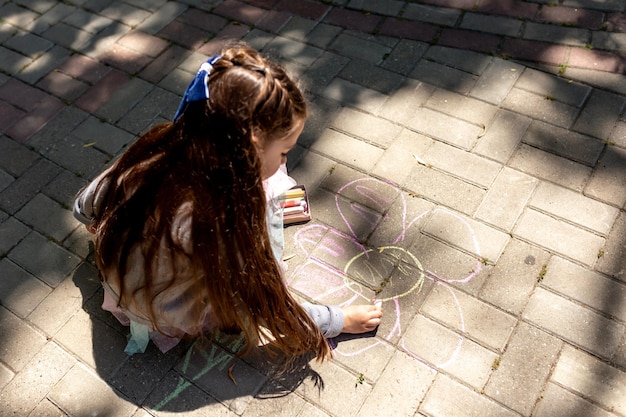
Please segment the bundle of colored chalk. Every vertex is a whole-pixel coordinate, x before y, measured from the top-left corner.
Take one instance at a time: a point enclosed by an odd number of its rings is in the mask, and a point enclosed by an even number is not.
[[[281,196],[280,204],[283,209],[283,224],[286,226],[292,224],[304,223],[310,220],[311,216],[308,198],[305,187],[302,185],[296,185]]]

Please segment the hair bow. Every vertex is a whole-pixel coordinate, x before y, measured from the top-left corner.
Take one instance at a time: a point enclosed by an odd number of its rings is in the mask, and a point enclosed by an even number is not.
[[[221,54],[210,58],[201,65],[195,77],[187,88],[180,103],[174,118],[175,121],[183,114],[189,103],[197,101],[205,100],[209,98],[209,93],[208,80],[214,64],[221,58]]]

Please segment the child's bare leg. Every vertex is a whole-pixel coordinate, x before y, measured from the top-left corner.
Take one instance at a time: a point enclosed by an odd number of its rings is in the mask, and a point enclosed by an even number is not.
[[[380,324],[382,316],[382,308],[380,304],[375,305],[352,305],[342,308],[344,315],[344,323],[342,332],[345,333],[356,334],[365,333],[373,330]]]

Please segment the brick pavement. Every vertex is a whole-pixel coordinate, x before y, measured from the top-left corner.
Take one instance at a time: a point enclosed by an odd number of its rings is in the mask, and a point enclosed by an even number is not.
[[[489,0],[338,0],[333,2],[273,0],[76,0],[64,1],[0,0],[0,381],[0,416],[172,415],[247,416],[626,416],[626,113],[626,24],[624,0],[501,1]],[[237,336],[216,335],[214,342],[198,350],[185,343],[164,356],[151,346],[145,354],[127,357],[123,351],[127,331],[99,307],[103,299],[88,233],[72,219],[70,209],[74,194],[150,125],[171,118],[183,91],[200,62],[230,39],[242,39],[286,65],[302,81],[313,112],[297,148],[290,154],[291,173],[311,191],[314,222],[286,229],[289,270],[285,279],[300,298],[331,303],[382,298],[386,314],[375,336],[336,339],[334,360],[321,364],[300,358],[288,372],[279,373],[262,351],[241,359],[233,355],[242,343]]]

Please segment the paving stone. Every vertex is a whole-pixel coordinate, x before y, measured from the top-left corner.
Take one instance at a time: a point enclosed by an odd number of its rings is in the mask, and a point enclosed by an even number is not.
[[[390,94],[398,88],[404,80],[403,76],[389,71],[364,61],[357,60],[353,60],[340,71],[339,76],[353,83],[367,87],[385,94]]]
[[[24,370],[15,376],[11,382],[0,392],[0,401],[4,404],[2,412],[11,415],[29,415],[45,397],[48,393],[75,363],[74,359],[53,342],[48,342],[26,366]],[[75,381],[77,387],[82,384]]]
[[[0,323],[2,326],[3,335],[2,348],[0,351],[0,360],[14,372],[19,373],[25,368],[31,360],[42,348],[46,343],[46,338],[39,332],[35,330],[29,325],[4,307],[0,307]],[[3,258],[0,262],[0,268],[4,269],[3,265],[7,261]],[[0,393],[2,397],[4,388]]]
[[[524,415],[530,415],[537,399],[541,397],[544,386],[557,359],[561,349],[562,343],[559,339],[527,324],[522,322],[516,330],[489,381],[485,388],[485,393],[492,398],[501,403]]]
[[[539,287],[532,296],[523,314],[523,318],[553,333],[563,339],[571,342],[601,357],[610,358],[616,352],[622,334],[624,330],[624,325],[606,318],[580,305]]]
[[[531,119],[515,113],[504,110],[498,110],[491,125],[487,126],[485,134],[479,138],[474,150],[478,154],[486,156],[502,163],[507,162],[518,146],[524,133],[531,122]]]
[[[616,413],[624,414],[626,410],[624,387],[626,387],[626,373],[608,365],[589,355],[566,345],[563,351],[552,376],[553,381],[580,394],[584,397],[591,398],[596,402]]]
[[[626,159],[626,150],[615,146],[608,146],[599,161],[590,179],[585,188],[585,194],[617,206],[622,207],[626,201],[626,177],[624,169],[624,162]]]
[[[175,2],[167,2],[154,13],[146,19],[141,22],[137,27],[137,29],[152,35],[156,34],[174,19],[187,9],[186,5]]]
[[[529,206],[550,214],[554,215],[559,218],[564,219],[584,228],[598,233],[603,236],[607,236],[619,212],[616,208],[572,191],[547,182],[541,182],[529,202]]]
[[[48,399],[44,399],[39,403],[31,413],[34,417],[34,415],[42,417],[64,417],[67,415],[63,411],[50,401]]]
[[[43,99],[39,102],[23,117],[11,126],[5,133],[9,136],[20,142],[27,142],[36,132],[40,130],[59,113],[63,110],[64,104],[55,97],[49,96]]]
[[[530,22],[526,22],[523,32],[522,38],[531,40],[544,41],[547,39],[558,39],[559,44],[569,45],[583,47],[589,44],[591,38],[591,34],[589,30],[581,28],[570,27]]]
[[[591,32],[591,45],[594,49],[609,50],[622,50],[626,49],[626,36],[624,33],[606,32]]]
[[[504,167],[498,174],[495,180],[491,185],[485,197],[476,213],[476,217],[505,231],[510,232],[514,226],[535,189],[538,183],[538,180],[526,174]]]
[[[348,136],[330,129],[326,129],[321,136],[311,147],[312,150],[343,162],[349,165],[368,171],[373,167],[378,159],[383,153],[382,149],[357,139]]]
[[[427,108],[418,108],[410,119],[406,122],[406,126],[418,132],[431,137],[434,139],[453,145],[465,150],[471,149],[475,144],[482,129],[476,125]]]
[[[3,44],[20,53],[31,58],[35,58],[39,55],[43,54],[55,45],[51,41],[31,33],[25,32],[20,32],[3,43]]]
[[[397,415],[412,415],[418,407],[435,377],[435,371],[431,368],[403,353],[397,352],[393,357],[381,377],[377,381],[372,392],[363,405],[358,416],[378,416],[391,413]]]
[[[387,147],[371,172],[373,174],[394,182],[400,184],[404,183],[410,173],[410,168],[416,164],[416,160],[415,156],[422,158],[434,141],[425,136],[404,128],[391,144]]]
[[[591,95],[582,112],[573,127],[574,130],[605,140],[608,138],[626,103],[626,99],[622,96],[602,91],[595,90]]]
[[[381,67],[401,74],[406,75],[412,70],[422,57],[428,46],[426,43],[404,39],[401,39],[390,54],[385,59],[381,66]]]
[[[589,266],[593,265],[597,258],[598,251],[603,247],[605,239],[599,236],[532,209],[526,209],[514,230],[514,235],[526,240],[532,242]]]
[[[100,11],[100,14],[114,20],[119,21],[131,27],[135,27],[152,15],[150,12],[127,4],[115,4]],[[144,7],[144,5],[139,5]]]
[[[264,53],[271,55],[275,59],[289,59],[295,62],[306,66],[310,65],[323,54],[323,50],[319,48],[302,43],[294,42],[282,37],[276,37],[268,43],[264,49]]]
[[[4,258],[0,260],[0,268],[3,276],[0,282],[0,300],[4,306],[11,309],[16,314],[20,317],[25,317],[50,293],[51,289],[36,278],[16,265],[7,258]]]
[[[418,194],[419,196],[440,204],[446,205],[465,214],[471,215],[475,212],[487,191],[469,183],[431,168],[425,167],[416,163],[407,179],[402,185],[408,189]]]
[[[493,182],[501,168],[501,165],[492,161],[443,143],[435,141],[427,150],[422,159],[426,163],[451,174],[481,187],[488,188]]]
[[[422,106],[433,93],[435,89],[432,85],[411,79],[407,79],[397,90],[389,96],[380,110],[379,115],[390,120],[403,124],[407,124],[413,116],[412,112],[407,112],[407,102],[410,108],[416,109]]]
[[[458,75],[461,82],[473,80],[476,77],[469,77],[463,73],[468,73],[479,77],[488,67],[493,60],[490,56],[462,48],[461,49],[435,45],[430,47],[425,54],[425,58],[437,62],[446,66],[458,69],[461,72],[453,72],[449,73]]]
[[[63,240],[76,228],[76,224],[73,220],[72,213],[66,208],[64,208],[58,203],[43,194],[39,193],[32,199],[19,211],[14,215],[19,219],[26,224],[29,225],[39,232],[54,239],[59,242]]]
[[[78,268],[74,274],[63,281],[38,305],[28,317],[29,321],[45,332],[50,337],[54,336],[65,324],[82,306],[84,301],[93,295],[97,289],[101,287],[97,270],[91,265],[87,263],[83,263]]]
[[[534,416],[541,417],[547,417],[561,414],[573,417],[586,417],[590,416],[597,417],[611,417],[615,415],[604,410],[581,397],[553,383],[549,383],[543,393],[533,413]]]
[[[591,69],[568,67],[565,72],[565,76],[588,84],[596,87],[609,89],[620,94],[626,94],[626,88],[623,84],[626,75],[604,72]]]
[[[323,410],[332,415],[354,416],[358,415],[359,409],[367,397],[371,395],[372,387],[369,383],[365,381],[361,384],[357,383],[359,376],[346,371],[337,365],[331,362],[327,362],[320,364],[315,362],[311,364],[311,368],[321,376],[324,382],[324,389],[322,390],[312,381],[306,380],[295,390],[308,401],[318,406]],[[336,392],[344,392],[349,389],[352,394],[343,396],[337,396]]]
[[[0,362],[0,390],[4,388],[11,380],[14,376],[15,374],[9,369],[4,365]]]
[[[458,20],[462,13],[462,11],[451,8],[442,8],[413,3],[407,3],[402,16],[407,19],[412,20],[418,20],[430,23],[447,26],[454,26]]]
[[[425,413],[429,416],[438,417],[457,415],[492,417],[516,417],[516,413],[481,395],[477,392],[455,381],[449,377],[440,374],[435,381],[421,407],[421,411]]]
[[[489,65],[480,75],[479,79],[469,93],[471,97],[479,99],[498,106],[504,99],[518,79],[523,70],[522,66],[512,62],[500,59],[493,59]]]
[[[55,243],[49,240],[36,232],[32,232],[27,236],[14,248],[9,253],[8,257],[26,270],[30,272],[52,287],[56,287],[79,263],[80,259]],[[33,254],[38,254],[34,258]]]
[[[45,195],[60,203],[62,207],[69,209],[72,208],[76,195],[88,182],[84,179],[77,176],[69,171],[65,170],[44,187],[43,191]]]
[[[323,23],[318,23],[306,36],[306,41],[311,44],[320,48],[326,49],[331,42],[342,32],[342,28],[335,25]]]
[[[592,92],[592,88],[586,85],[572,82],[564,78],[553,75],[530,68],[527,68],[521,72],[521,75],[515,87],[533,92],[540,95],[549,96],[561,102],[580,108]]]
[[[342,32],[329,46],[330,49],[343,56],[359,59],[376,64],[380,63],[386,55],[390,53],[392,49],[386,46],[354,36]]]
[[[371,89],[366,88],[342,79],[336,78],[320,93],[323,97],[334,100],[343,105],[352,106],[375,115],[381,108],[388,96]]]
[[[7,253],[29,233],[30,229],[22,223],[13,217],[9,217],[0,224],[0,257],[4,256]]]
[[[582,190],[591,174],[591,168],[567,159],[537,149],[524,144],[522,144],[517,150],[508,164],[509,167],[525,172],[535,177],[547,180],[568,188],[578,191]],[[589,192],[588,195],[594,195]]]
[[[517,38],[522,31],[523,22],[518,19],[513,19],[500,16],[486,15],[475,13],[465,13],[463,16],[459,28],[480,31]]]
[[[125,114],[116,124],[121,128],[134,133],[134,135],[123,135],[118,138],[118,152],[121,141],[121,147],[127,145],[135,139],[135,135],[139,136],[148,130],[153,126],[159,123],[161,119],[171,120],[176,112],[180,98],[175,94],[159,88],[155,88],[148,93],[136,106]]]
[[[100,412],[118,416],[131,416],[135,411],[137,407],[119,396],[114,390],[90,370],[86,368],[81,364],[76,364],[60,380],[54,387],[48,395],[48,397],[62,408],[73,415],[83,415],[88,414],[96,407]],[[83,398],[90,398],[90,402],[85,402]]]
[[[537,120],[541,120],[561,127],[568,128],[572,125],[578,112],[575,107],[550,99],[547,95],[540,96],[514,87],[502,103],[502,106],[507,109],[530,117]]]
[[[4,210],[11,214],[15,213],[32,198],[55,177],[61,172],[61,168],[43,158],[33,165],[17,179],[0,193],[0,207]]]
[[[491,121],[497,110],[497,107],[487,104],[482,101],[471,98],[455,93],[446,91],[438,88],[428,100],[425,105],[430,108],[459,118],[472,123],[486,125]]]
[[[514,317],[503,312],[464,293],[450,288],[446,288],[440,285],[435,285],[422,309],[421,313],[431,317],[439,322],[472,339],[497,351],[502,351],[507,343],[517,321]]]
[[[58,139],[65,137],[70,134],[75,127],[88,117],[88,114],[74,107],[67,107],[38,132],[33,135],[28,141],[28,145],[41,154],[45,155],[56,146]],[[51,175],[51,178],[55,177]]]
[[[473,254],[479,257],[485,262],[496,262],[508,242],[509,235],[485,225],[474,220],[443,209],[436,209],[425,224],[423,232],[446,242],[463,250]]]
[[[616,123],[616,125],[611,134],[607,143],[615,145],[626,149],[626,123],[621,121]]]
[[[478,80],[477,76],[466,72],[434,62],[426,60],[421,60],[415,68],[409,75],[410,77],[439,87],[444,89],[462,94],[466,94],[474,88]]]
[[[479,293],[480,298],[512,314],[517,315],[522,311],[527,303],[528,299],[535,287],[543,269],[547,265],[550,258],[549,253],[525,242],[512,238],[495,266],[485,281]]]
[[[575,160],[589,166],[594,166],[605,146],[603,142],[592,137],[574,132],[539,121],[533,121],[523,137],[523,142],[530,145],[561,156]]]
[[[626,297],[626,285],[605,277],[598,273],[591,271],[558,257],[552,257],[548,265],[542,284],[552,290],[592,308],[626,322],[626,305],[620,301]]]
[[[596,267],[598,271],[603,272],[620,280],[626,283],[626,247],[624,244],[623,236],[626,231],[626,215],[622,211],[614,224],[613,228],[603,248],[603,253],[598,260]]]
[[[387,121],[375,117],[371,115],[348,108],[343,108],[336,117],[331,122],[331,127],[347,133],[367,140],[386,148],[392,143],[399,134],[402,128]]]
[[[66,137],[64,138],[57,138],[56,143],[46,151],[45,156],[68,170],[81,177],[91,178],[98,174],[106,163],[110,161],[111,157],[92,146],[86,146],[74,137]]]

